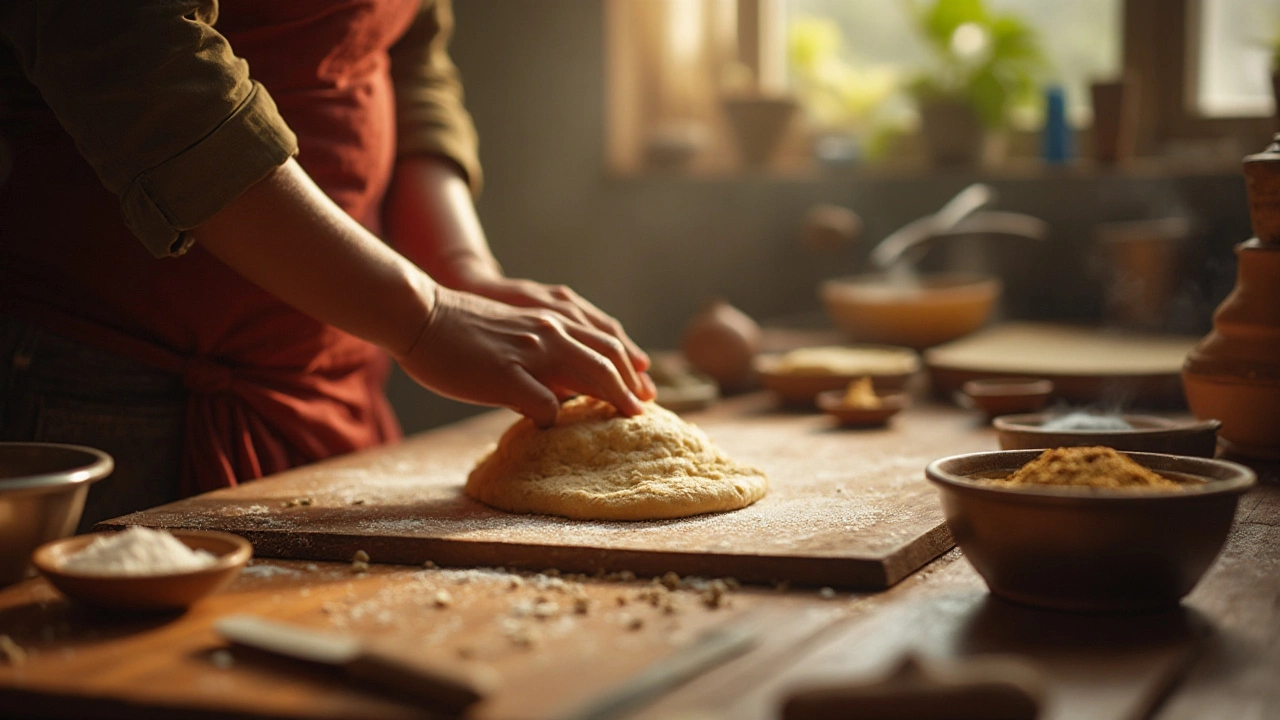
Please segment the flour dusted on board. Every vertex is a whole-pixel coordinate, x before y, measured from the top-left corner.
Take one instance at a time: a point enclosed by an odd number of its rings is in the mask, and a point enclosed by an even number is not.
[[[82,550],[65,558],[59,568],[65,571],[89,575],[115,575],[138,576],[187,572],[207,568],[216,562],[216,557],[207,551],[189,548],[169,532],[132,525],[125,531],[97,538]]]

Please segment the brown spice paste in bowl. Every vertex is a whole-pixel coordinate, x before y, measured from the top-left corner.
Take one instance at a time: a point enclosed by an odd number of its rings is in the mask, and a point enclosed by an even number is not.
[[[1180,491],[1185,488],[1182,484],[1143,466],[1121,453],[1109,447],[1099,446],[1065,447],[1048,449],[1007,477],[982,479],[983,484],[1007,487],[1046,486],[1044,485],[1116,490],[1161,491]]]

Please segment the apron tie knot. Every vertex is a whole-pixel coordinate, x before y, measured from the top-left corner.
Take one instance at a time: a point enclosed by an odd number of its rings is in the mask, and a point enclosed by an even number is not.
[[[184,386],[193,393],[202,394],[213,394],[229,390],[232,383],[232,374],[230,369],[223,365],[207,359],[198,357],[187,359],[184,364],[182,375]]]

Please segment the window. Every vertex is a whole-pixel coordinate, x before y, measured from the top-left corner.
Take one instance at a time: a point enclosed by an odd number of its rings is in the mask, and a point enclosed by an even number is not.
[[[988,126],[1006,122],[1023,131],[1037,130],[1044,124],[1043,88],[1060,86],[1073,126],[1088,126],[1091,115],[1090,81],[1115,78],[1120,73],[1120,0],[943,0],[886,2],[882,0],[786,0],[789,68],[793,86],[817,129],[847,130],[874,149],[879,136],[918,128],[922,86],[954,90],[984,109]],[[993,95],[992,86],[1008,92]]]
[[[1198,41],[1199,59],[1195,100],[1196,109],[1204,117],[1269,116],[1274,110],[1273,92],[1269,80],[1274,60],[1273,54],[1280,45],[1280,4],[1273,0],[1200,0]]]
[[[1043,82],[1063,85],[1072,118],[1076,124],[1087,124],[1090,116],[1089,84],[1092,80],[1115,77],[1121,69],[1120,0],[987,0],[991,11],[1024,20],[1032,29],[1043,48],[1045,60],[1041,73]],[[841,35],[853,65],[868,68],[880,67],[902,78],[927,72],[930,67],[930,50],[913,22],[912,4],[879,0],[787,0],[788,31],[793,37],[807,26],[825,22],[835,25]],[[1022,124],[1027,125],[1034,117],[1022,117]]]
[[[1078,155],[1087,156],[1092,140],[1092,82],[1124,79],[1137,89],[1137,154],[1167,162],[1191,159],[1225,168],[1267,144],[1275,112],[1270,79],[1273,47],[1280,48],[1280,4],[1275,0],[762,0],[608,0],[610,97],[609,154],[612,169],[623,174],[657,170],[696,175],[750,172],[811,172],[832,161],[865,166],[889,159],[893,167],[922,167],[927,156],[929,129],[937,100],[964,87],[964,102],[977,108],[971,138],[1006,140],[996,158],[1038,158],[1048,89],[1059,86]]]

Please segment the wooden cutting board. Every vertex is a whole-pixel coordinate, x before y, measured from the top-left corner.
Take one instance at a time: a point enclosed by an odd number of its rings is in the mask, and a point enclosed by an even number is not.
[[[1142,334],[1102,328],[1038,323],[1011,322],[995,325],[974,334],[925,351],[924,358],[934,389],[948,397],[970,379],[1001,377],[1042,377],[1055,381],[1054,396],[1070,403],[1097,406],[1114,411],[1131,407],[1175,408],[1185,406],[1180,373],[1185,356],[1200,340],[1196,337]]]
[[[347,560],[362,549],[376,562],[555,569],[565,572],[630,571],[642,576],[666,573],[861,589],[880,589],[892,585],[952,546],[934,490],[924,480],[924,467],[939,456],[998,448],[993,431],[977,425],[972,414],[952,408],[928,406],[907,409],[878,430],[839,430],[823,415],[779,413],[768,395],[758,394],[736,398],[689,417],[731,456],[762,468],[771,480],[767,497],[749,508],[735,512],[653,522],[582,522],[544,516],[513,515],[486,507],[461,493],[468,472],[516,416],[505,411],[490,413],[386,447],[301,468],[269,478],[108,521],[109,529],[135,524],[154,527],[226,530],[251,539],[259,556],[309,560]]]

